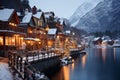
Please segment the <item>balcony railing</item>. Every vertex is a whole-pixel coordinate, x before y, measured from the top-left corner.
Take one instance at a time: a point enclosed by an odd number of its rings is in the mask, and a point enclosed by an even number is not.
[[[24,28],[12,26],[6,25],[0,25],[0,30],[11,30],[12,31],[25,33],[25,32]]]

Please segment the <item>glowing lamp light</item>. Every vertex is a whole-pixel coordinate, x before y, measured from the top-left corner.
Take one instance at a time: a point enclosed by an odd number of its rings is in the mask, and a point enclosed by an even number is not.
[[[47,24],[46,31],[50,30],[49,29],[49,26]]]
[[[13,40],[12,38],[12,42],[15,42],[14,38]]]
[[[15,26],[16,27],[18,25],[12,22],[9,22],[10,27],[11,26]]]
[[[59,39],[59,36],[57,36],[57,39]]]

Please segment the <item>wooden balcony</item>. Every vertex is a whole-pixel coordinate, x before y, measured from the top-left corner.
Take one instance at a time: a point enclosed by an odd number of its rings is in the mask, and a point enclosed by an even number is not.
[[[17,27],[8,25],[1,25],[0,23],[0,30],[8,30],[16,32],[25,33],[25,32],[24,28],[19,27],[15,26]]]

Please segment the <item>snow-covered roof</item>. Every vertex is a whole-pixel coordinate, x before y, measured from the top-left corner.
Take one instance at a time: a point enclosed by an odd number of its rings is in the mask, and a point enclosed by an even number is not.
[[[15,9],[10,9],[4,8],[6,9],[1,9],[0,12],[0,20],[3,21],[8,21],[14,10]]]
[[[60,24],[62,25],[64,21],[63,19],[60,19]]]
[[[22,14],[19,12],[17,12],[17,15],[20,16]]]
[[[69,30],[65,31],[65,33],[70,34],[70,32],[72,31]]]
[[[48,14],[44,14],[45,18],[48,18],[53,15],[50,13]]]
[[[101,42],[105,43],[109,40],[104,40]]]
[[[93,42],[94,41],[95,41],[101,38],[100,37],[94,38]]]
[[[42,15],[42,12],[37,12],[37,13],[33,15],[35,17],[39,19]]]
[[[56,28],[53,28],[48,30],[48,34],[55,35],[57,30]]]
[[[40,39],[36,38],[31,38],[27,37],[29,38],[24,38],[24,40],[31,40],[36,41],[40,41]]]
[[[31,19],[32,15],[32,13],[29,13],[25,15],[22,20],[22,23],[29,23]]]

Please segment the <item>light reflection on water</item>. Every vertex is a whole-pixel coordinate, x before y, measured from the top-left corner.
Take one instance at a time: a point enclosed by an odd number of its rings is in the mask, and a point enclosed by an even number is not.
[[[65,66],[63,68],[64,80],[71,80],[69,79],[70,77],[70,72],[69,67]]]
[[[87,55],[84,55],[82,58],[82,68],[84,68],[85,67]]]
[[[75,59],[74,63],[67,66],[62,67],[58,73],[53,76],[52,76],[51,80],[120,80],[120,75],[119,77],[120,71],[120,48],[114,48],[110,47],[112,48],[89,48],[85,50],[88,52],[86,55],[81,55],[77,58]]]

